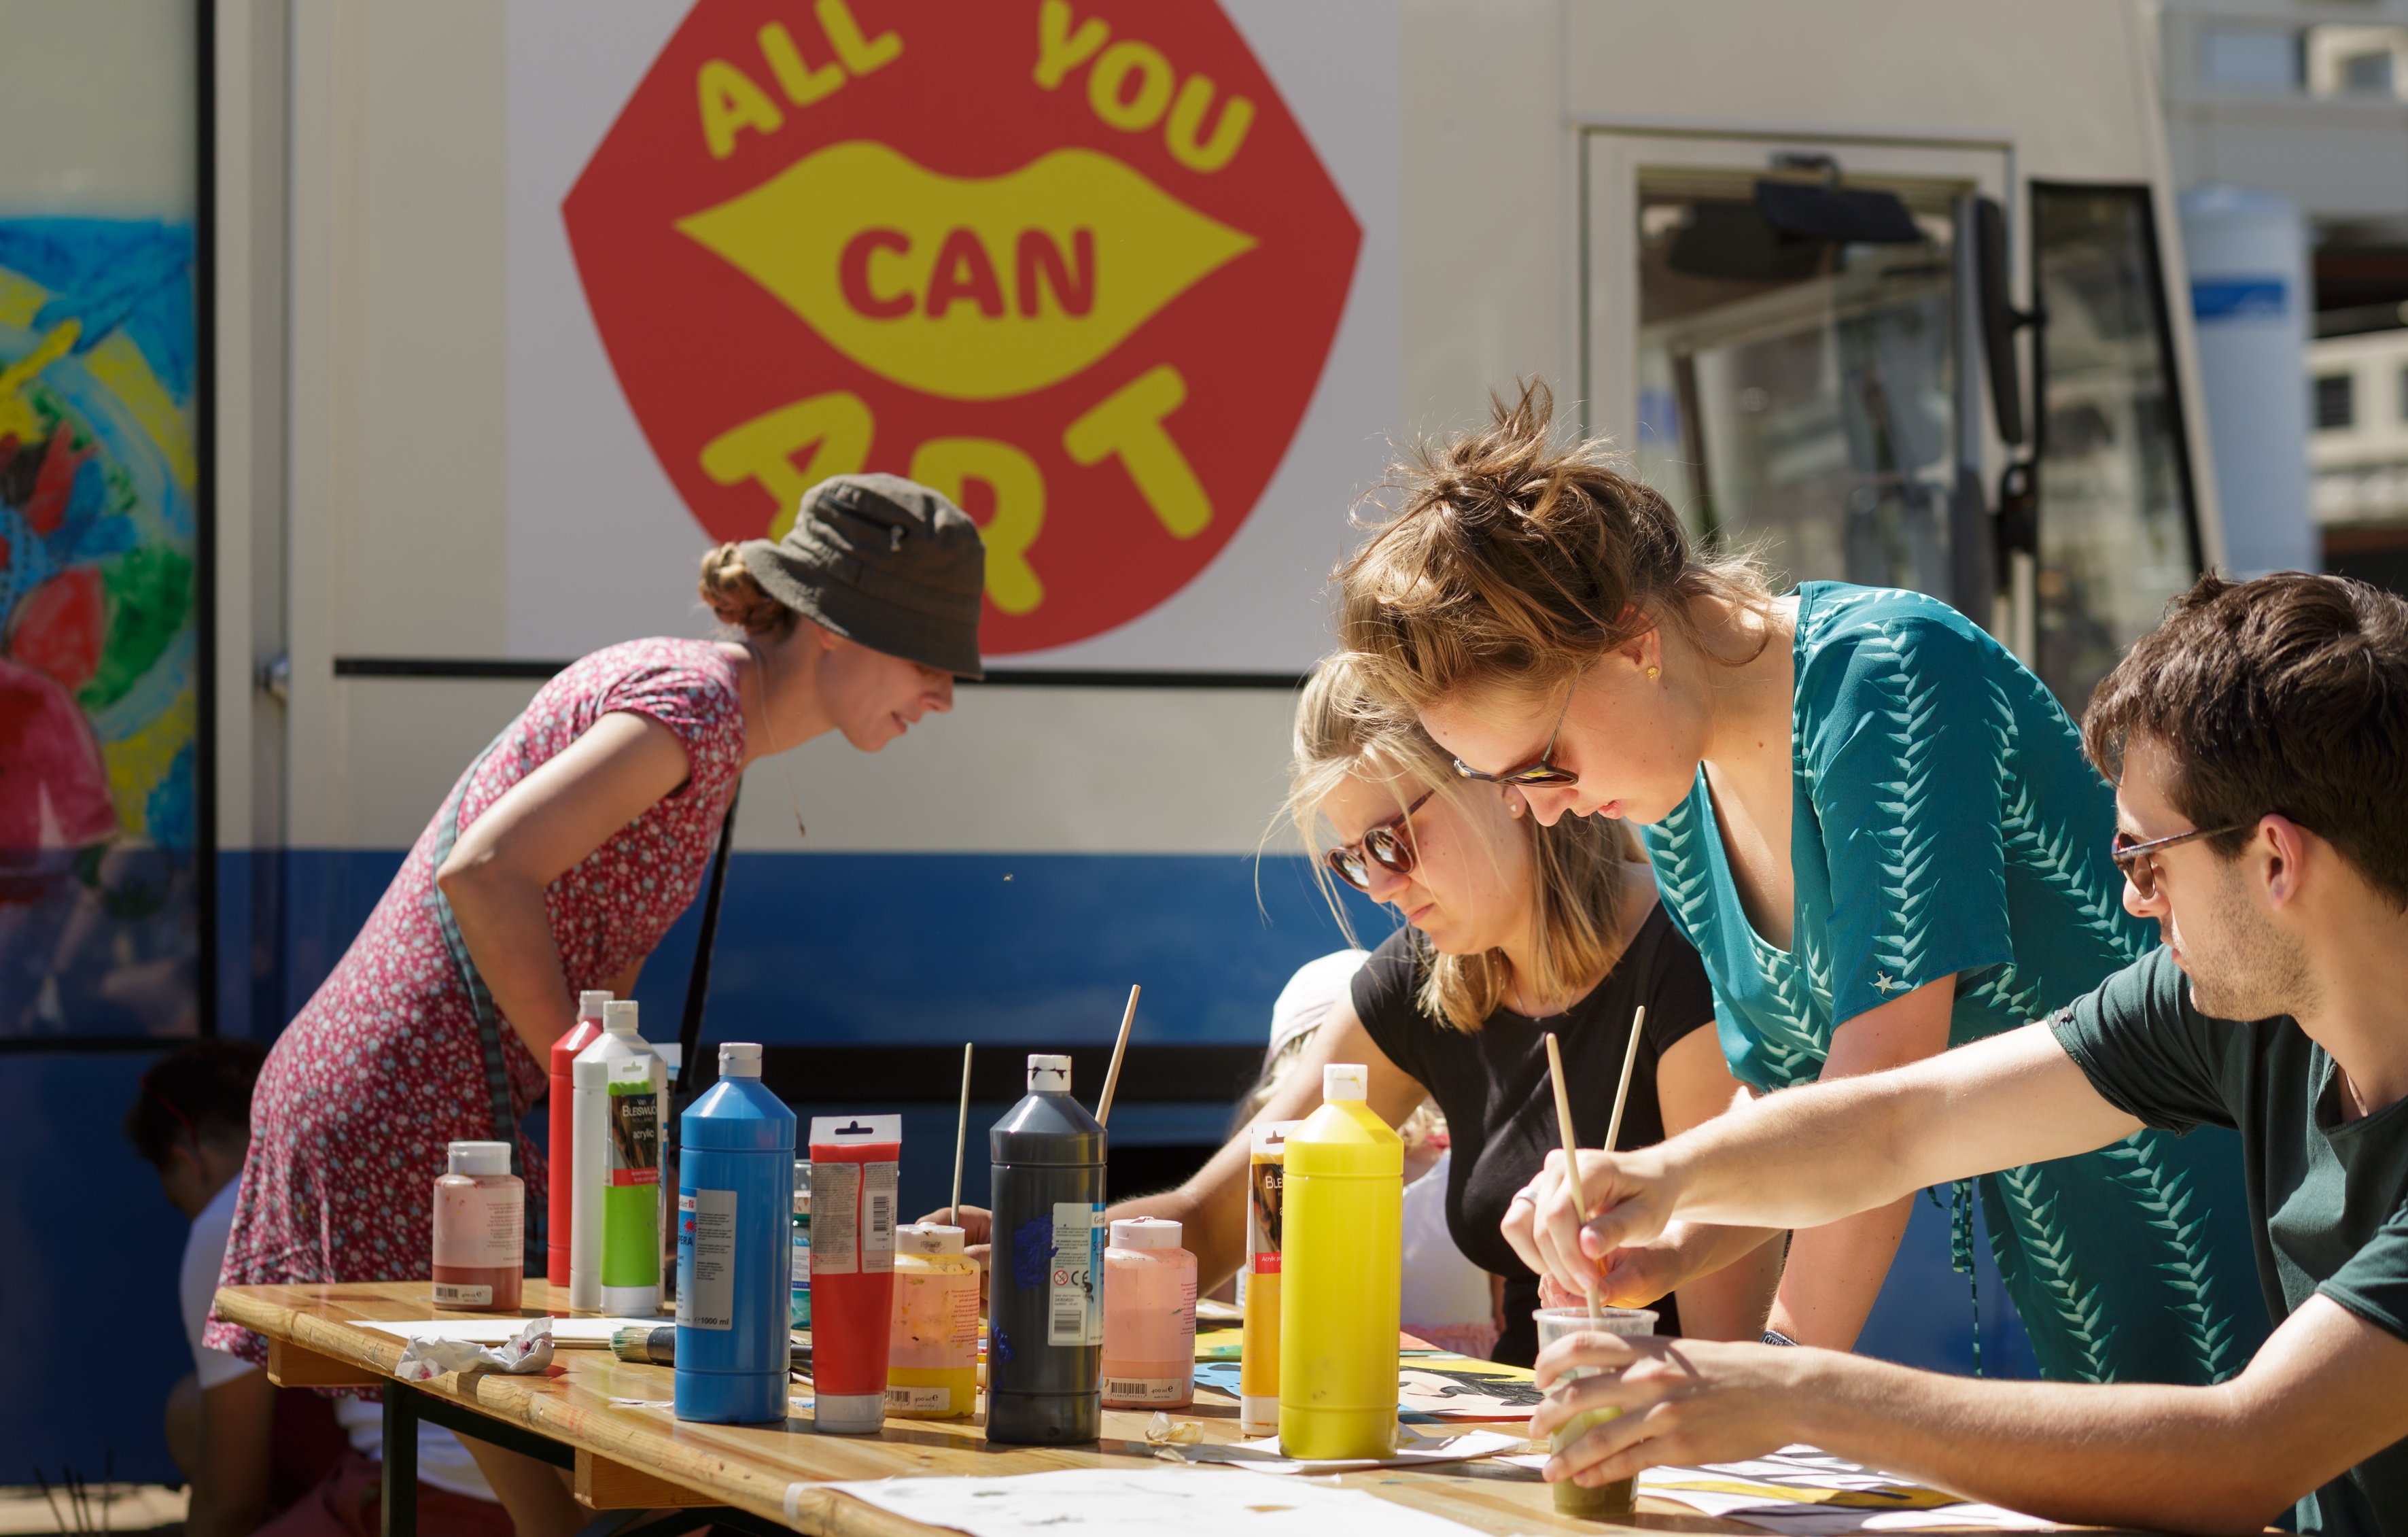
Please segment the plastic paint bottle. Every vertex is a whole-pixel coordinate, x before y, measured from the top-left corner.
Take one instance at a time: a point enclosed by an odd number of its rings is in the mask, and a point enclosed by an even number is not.
[[[1402,1191],[1400,1138],[1367,1105],[1367,1070],[1360,1065],[1331,1064],[1324,1068],[1324,1105],[1287,1136],[1281,1286],[1280,1437],[1284,1455],[1298,1458],[1385,1458],[1394,1452],[1397,1426]]]
[[[677,1419],[721,1423],[782,1422],[787,1415],[788,1344],[785,1277],[789,1268],[796,1116],[761,1081],[761,1046],[727,1042],[719,1048],[719,1081],[681,1116],[676,1360],[673,1393]]]
[[[435,1182],[433,1211],[433,1300],[437,1308],[515,1314],[521,1306],[523,1273],[523,1183],[509,1171],[509,1144],[501,1142],[462,1141],[448,1144],[448,1171]]]
[[[574,1185],[573,1059],[601,1034],[604,1007],[611,998],[608,991],[589,990],[580,993],[577,1020],[571,1029],[553,1043],[549,1054],[549,1177],[547,1192],[547,1279],[555,1289],[554,1306],[566,1302],[572,1267],[571,1253],[575,1219],[572,1199]]]
[[[1099,1436],[1106,1137],[1103,1128],[1070,1095],[1070,1058],[1034,1054],[1027,1058],[1027,1094],[990,1131],[993,1214],[987,1439],[1001,1444],[1053,1444],[1092,1442]]]
[[[572,1306],[591,1306],[619,1316],[645,1316],[659,1312],[663,1228],[662,1143],[666,1097],[665,1063],[637,1033],[638,1012],[634,1000],[613,1000],[605,1005],[605,1033],[577,1056],[572,1068],[580,1152],[586,1152],[586,1132],[592,1128],[594,1163],[579,1171],[581,1185],[590,1180],[599,1233],[594,1282],[589,1288],[572,1249]]]
[[[824,1433],[875,1434],[883,1424],[893,1305],[896,1190],[901,1134],[899,1114],[816,1118],[811,1121],[813,1371],[815,1429]]]
[[[1182,1224],[1165,1219],[1140,1216],[1113,1221],[1105,1257],[1106,1304],[1102,1366],[1102,1403],[1106,1408],[1155,1409],[1182,1407],[1192,1403],[1196,1326],[1197,1261],[1182,1245]]]
[[[897,1417],[936,1419],[967,1416],[975,1411],[977,1393],[979,1266],[964,1253],[964,1229],[954,1226],[924,1223],[907,1225],[898,1229],[885,1413]]]
[[[794,1191],[792,1199],[789,1314],[790,1329],[808,1329],[811,1323],[810,1301],[811,1244],[810,1240],[810,1164],[806,1158],[794,1162]]]
[[[1240,1372],[1240,1432],[1250,1436],[1269,1435],[1278,1430],[1283,1196],[1286,1138],[1301,1122],[1283,1121],[1256,1127],[1251,1145],[1246,1261],[1239,1278],[1242,1311]]]

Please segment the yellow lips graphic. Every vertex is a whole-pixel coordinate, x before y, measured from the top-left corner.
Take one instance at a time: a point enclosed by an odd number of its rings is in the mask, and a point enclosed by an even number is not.
[[[931,395],[981,401],[1026,394],[1080,373],[1198,280],[1256,245],[1255,239],[1191,208],[1123,163],[1089,149],[1058,149],[1005,176],[972,180],[934,174],[882,143],[855,140],[824,147],[743,194],[679,221],[677,227],[766,288],[841,352],[887,380]]]

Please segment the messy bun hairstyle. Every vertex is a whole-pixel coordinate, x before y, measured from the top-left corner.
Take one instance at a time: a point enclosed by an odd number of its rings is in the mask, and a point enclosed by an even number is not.
[[[1532,380],[1511,406],[1492,395],[1490,424],[1436,445],[1421,444],[1374,501],[1392,513],[1341,570],[1340,640],[1368,669],[1374,686],[1417,713],[1466,686],[1505,685],[1524,697],[1556,696],[1590,661],[1662,624],[1698,639],[1688,605],[1704,596],[1766,614],[1771,593],[1753,558],[1697,552],[1671,506],[1659,492],[1622,471],[1600,440],[1557,442],[1550,390]]]
[[[701,557],[699,596],[722,624],[748,638],[782,639],[795,626],[796,612],[768,594],[743,564],[740,543],[722,543]]]

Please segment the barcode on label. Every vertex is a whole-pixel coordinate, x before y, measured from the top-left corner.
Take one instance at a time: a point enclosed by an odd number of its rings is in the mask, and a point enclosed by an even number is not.
[[[1120,1404],[1177,1401],[1183,1385],[1179,1379],[1106,1379],[1101,1386],[1104,1401]]]
[[[899,1167],[896,1162],[871,1162],[862,1166],[861,1209],[861,1271],[866,1273],[892,1271],[895,1248],[895,1220]]]

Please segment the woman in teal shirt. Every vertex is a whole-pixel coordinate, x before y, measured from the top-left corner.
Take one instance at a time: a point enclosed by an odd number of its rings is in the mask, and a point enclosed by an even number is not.
[[[1668,909],[1701,955],[1715,990],[1718,1033],[1734,1074],[1757,1092],[1876,1070],[2021,1025],[2089,990],[2151,947],[2146,926],[2124,911],[2112,861],[2113,796],[2084,760],[2072,723],[2038,680],[1988,635],[1936,599],[1894,590],[1811,582],[1776,600],[1748,563],[1698,557],[1661,496],[1613,469],[1588,446],[1551,447],[1545,391],[1534,387],[1484,431],[1456,439],[1399,478],[1404,505],[1344,569],[1344,640],[1475,777],[1515,785],[1542,822],[1566,812],[1627,816],[1641,825]],[[2237,1372],[2268,1329],[2256,1291],[2238,1146],[2228,1135],[2143,1133],[2102,1152],[1978,1180],[1994,1254],[2047,1377],[2202,1384]],[[1807,1344],[1852,1348],[1902,1237],[1911,1202],[1795,1235],[1770,1328]],[[1730,1241],[1697,1232],[1614,1260],[1610,1286],[1621,1300],[1648,1296],[1728,1257]]]

